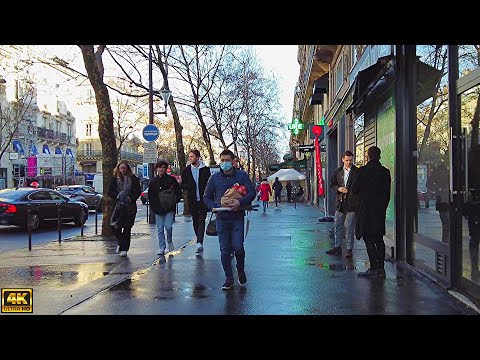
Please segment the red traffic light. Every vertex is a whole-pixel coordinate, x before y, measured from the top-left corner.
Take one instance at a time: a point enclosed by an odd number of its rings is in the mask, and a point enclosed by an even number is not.
[[[321,135],[323,130],[322,131],[322,126],[318,125],[314,125],[312,128],[312,132],[317,136],[320,136]]]

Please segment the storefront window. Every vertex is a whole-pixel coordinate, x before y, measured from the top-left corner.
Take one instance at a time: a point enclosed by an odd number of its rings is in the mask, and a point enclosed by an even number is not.
[[[415,260],[422,263],[438,273],[445,274],[445,265],[440,256],[434,257],[437,262],[433,264],[427,260],[427,254],[433,254],[437,251],[444,255],[448,255],[445,246],[431,244],[431,240],[450,244],[450,204],[449,200],[450,188],[450,160],[449,156],[450,148],[449,138],[450,134],[448,104],[448,60],[447,45],[419,45],[415,47],[418,59],[416,64],[417,72],[417,91],[416,95],[417,113],[416,135],[417,139],[417,205],[415,211],[415,233],[416,249]],[[424,247],[428,247],[430,252],[420,251]]]
[[[463,255],[463,264],[462,275],[467,278],[480,284],[479,257],[480,227],[480,168],[478,161],[480,154],[480,139],[479,134],[480,126],[479,122],[480,118],[480,84],[461,94],[461,121],[462,131],[465,136],[463,140],[466,157],[466,177],[464,180],[465,186],[468,190],[465,199],[465,205],[463,209],[463,221],[462,225],[463,243],[462,251]]]
[[[357,167],[365,165],[365,158],[364,135],[364,114],[359,115],[354,121],[354,133],[355,153],[355,157],[354,162]]]

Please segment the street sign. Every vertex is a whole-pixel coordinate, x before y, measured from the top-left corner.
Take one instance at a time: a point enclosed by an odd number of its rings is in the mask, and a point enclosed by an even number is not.
[[[159,137],[159,130],[157,126],[153,124],[149,124],[144,127],[142,132],[144,140],[150,142],[156,141]]]
[[[142,146],[144,146],[143,163],[156,163],[157,161],[158,156],[157,151],[157,146],[155,142],[148,142],[150,143],[146,143]]]

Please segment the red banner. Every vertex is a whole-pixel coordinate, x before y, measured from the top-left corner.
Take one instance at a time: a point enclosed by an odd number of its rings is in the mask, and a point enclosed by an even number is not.
[[[324,196],[324,189],[323,178],[321,160],[321,156],[318,138],[318,136],[315,136],[315,145],[316,163],[316,167],[318,183],[318,195],[320,196]]]

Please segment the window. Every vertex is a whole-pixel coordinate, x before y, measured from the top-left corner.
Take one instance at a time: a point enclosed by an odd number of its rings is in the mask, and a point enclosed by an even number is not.
[[[92,124],[86,124],[86,136],[92,136]]]
[[[47,117],[43,117],[43,127],[47,129],[49,128],[49,122]]]
[[[364,114],[359,115],[354,121],[355,153],[355,162],[356,166],[361,166],[365,165],[365,152],[364,139],[365,141],[364,132]]]
[[[357,55],[358,53],[356,45],[350,45],[351,49],[351,65],[350,69],[352,69],[355,65],[357,61]]]
[[[338,93],[343,83],[343,67],[342,58],[344,57],[339,57],[339,59],[336,65],[334,72],[334,76],[335,94],[337,94]]]
[[[93,151],[93,145],[92,143],[88,143],[86,144],[85,145],[86,155],[92,155]]]
[[[61,195],[53,191],[49,191],[49,197],[53,200],[65,200],[65,198]]]
[[[55,124],[56,128],[55,127],[57,133],[58,132],[60,131],[60,121],[56,121],[56,126]]]
[[[72,124],[67,124],[67,136],[70,137],[72,136]]]
[[[29,195],[28,198],[31,200],[37,200],[35,201],[44,200],[51,200],[51,198],[48,192],[46,191],[38,191]]]

